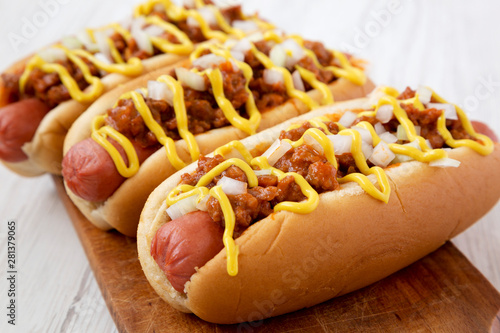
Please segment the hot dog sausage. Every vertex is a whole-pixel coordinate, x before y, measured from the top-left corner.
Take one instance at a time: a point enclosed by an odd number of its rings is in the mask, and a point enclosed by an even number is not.
[[[492,141],[497,142],[498,142],[498,139],[496,135],[493,131],[489,126],[482,122],[472,120],[471,123],[475,131],[484,135],[488,136]]]
[[[224,230],[212,220],[207,212],[198,211],[183,216],[163,225],[157,232],[154,237],[151,244],[151,254],[159,266],[164,272],[174,288],[179,292],[183,292],[185,284],[195,272],[195,267],[201,267],[209,260],[222,250],[224,246],[222,240]]]
[[[38,99],[32,98],[10,104],[0,109],[0,159],[9,162],[20,162],[28,158],[21,148],[26,143],[31,141],[40,123],[46,114],[50,111],[49,107]]]
[[[62,163],[62,174],[65,179],[67,185],[72,192],[84,199],[93,202],[106,200],[126,179],[118,171],[112,159],[105,149],[91,138],[87,138],[72,147],[64,157]],[[140,164],[158,149],[156,147],[144,148],[132,140],[132,142],[137,153]],[[110,138],[109,140],[117,149],[126,163],[129,163],[125,153],[122,147]]]

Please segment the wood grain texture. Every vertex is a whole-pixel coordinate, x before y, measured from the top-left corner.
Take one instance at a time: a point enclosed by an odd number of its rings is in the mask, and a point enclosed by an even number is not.
[[[167,330],[171,332],[228,332],[236,330],[242,332],[328,332],[362,331],[367,332],[410,331],[452,331],[458,327],[471,332],[490,331],[500,308],[500,295],[490,284],[451,243],[447,243],[438,250],[414,264],[379,282],[360,290],[317,306],[267,320],[237,325],[216,325],[205,322],[193,315],[178,312],[160,299],[149,285],[145,278],[137,258],[136,240],[113,232],[102,232],[88,222],[67,197],[60,178],[54,177],[59,195],[68,212],[86,253],[111,314],[120,332],[158,332]]]

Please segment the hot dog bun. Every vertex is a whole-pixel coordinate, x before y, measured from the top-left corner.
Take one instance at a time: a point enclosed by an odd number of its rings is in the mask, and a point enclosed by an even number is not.
[[[168,160],[164,149],[160,149],[146,160],[141,166],[138,173],[124,182],[113,195],[104,202],[89,202],[77,196],[66,186],[68,195],[89,221],[103,230],[116,229],[122,233],[132,237],[136,236],[137,226],[142,208],[152,190],[168,177],[177,171]],[[108,108],[112,107],[120,95],[128,91],[144,86],[147,81],[162,74],[168,74],[167,69],[151,73],[117,89],[99,99],[76,121],[67,136],[64,145],[64,155],[74,145],[90,136],[92,119],[97,115],[103,114]],[[249,135],[235,127],[230,126],[214,130],[195,136],[202,154],[207,154],[229,141],[241,139]],[[284,104],[262,114],[262,118],[258,131],[268,128],[308,111],[307,106],[298,100],[290,99]],[[373,83],[369,80],[362,86],[357,85],[341,77],[329,86],[335,99],[339,101],[364,96],[370,92],[374,87]],[[174,142],[180,158],[184,160],[190,160],[190,155],[184,140]],[[307,93],[317,101],[321,101],[322,96],[318,91],[313,90]]]
[[[49,112],[42,120],[32,140],[24,145],[21,149],[28,155],[28,159],[18,163],[14,163],[2,161],[5,166],[11,170],[23,176],[37,176],[47,172],[59,175],[61,172],[62,151],[64,139],[69,129],[75,120],[89,107],[91,103],[81,103],[74,100],[69,100],[60,104]],[[180,61],[186,57],[173,54],[162,54],[142,61],[144,74]],[[131,80],[131,77],[120,74],[112,73],[101,79],[104,86],[104,92],[107,92],[118,86]],[[13,73],[18,72],[23,68],[31,56],[18,62],[5,71],[7,73]],[[0,96],[5,95],[0,89]],[[90,88],[89,86],[85,91],[86,93]]]
[[[491,154],[484,156],[466,147],[452,149],[447,156],[462,162],[458,168],[434,168],[425,163],[414,161],[394,165],[385,170],[392,191],[387,204],[374,199],[355,182],[346,183],[338,190],[322,193],[319,197],[319,206],[310,214],[299,214],[283,211],[274,213],[250,226],[235,242],[239,248],[237,276],[230,276],[227,271],[226,252],[222,251],[198,270],[185,285],[185,294],[175,291],[150,253],[151,242],[157,230],[170,219],[166,212],[166,196],[179,183],[181,174],[196,170],[196,164],[192,164],[163,182],[150,196],[144,208],[138,230],[138,253],[146,277],[159,295],[177,309],[193,313],[207,321],[225,324],[257,320],[312,306],[329,299],[363,287],[387,276],[433,251],[476,221],[495,205],[500,196],[500,175],[497,171],[500,166],[500,144],[496,143]],[[264,144],[270,145],[290,124],[324,114],[366,107],[367,99],[338,104],[334,107],[318,110],[265,131],[241,141],[250,150]]]

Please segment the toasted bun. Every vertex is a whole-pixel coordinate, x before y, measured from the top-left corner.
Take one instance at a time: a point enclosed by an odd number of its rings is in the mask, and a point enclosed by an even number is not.
[[[128,236],[135,237],[141,211],[150,193],[163,181],[177,171],[170,163],[164,149],[160,149],[146,160],[141,166],[138,173],[125,181],[111,197],[106,202],[89,202],[75,195],[70,189],[66,187],[69,196],[75,204],[90,221],[99,228],[106,230],[113,228]],[[144,85],[139,84],[132,88],[132,82],[128,85],[104,96],[77,120],[67,136],[64,148],[65,153],[75,144],[89,137],[91,130],[90,125],[93,118],[97,115],[102,114],[115,103],[121,93]],[[238,140],[248,136],[246,133],[232,126],[213,130],[196,136],[196,140],[203,155],[210,153],[218,147],[233,140]],[[262,114],[262,118],[258,132],[281,123],[286,120],[307,112],[307,107],[300,101],[292,99],[284,104]],[[370,80],[363,86],[356,85],[345,79],[341,78],[330,86],[335,100],[350,99],[367,95],[375,87]],[[190,155],[184,140],[179,140],[175,144],[179,157],[184,160],[190,160]],[[308,93],[315,100],[320,101],[322,97],[319,92],[314,90]],[[133,84],[142,82],[137,80]]]
[[[43,119],[34,136],[32,141],[25,144],[22,148],[29,159],[19,163],[9,163],[3,162],[9,169],[23,176],[37,176],[47,172],[59,175],[61,174],[61,164],[63,153],[63,145],[64,139],[69,129],[73,123],[92,103],[81,103],[74,100],[69,100],[60,104],[49,112]],[[180,61],[186,57],[170,54],[164,54],[147,59],[143,61],[143,74],[145,74]],[[105,93],[126,82],[131,80],[131,77],[119,74],[111,73],[102,79]],[[10,73],[22,70],[31,56],[18,62],[9,68],[6,72]],[[0,103],[2,100],[3,92],[3,88],[0,92]]]
[[[186,295],[174,290],[150,254],[151,241],[159,227],[170,220],[166,212],[166,195],[179,183],[181,174],[195,170],[195,163],[180,171],[160,185],[150,196],[142,213],[137,236],[139,258],[147,279],[159,295],[176,308],[194,313],[206,321],[225,324],[258,320],[308,307],[366,286],[399,270],[431,252],[475,222],[497,203],[500,195],[500,148],[498,142],[492,154],[483,156],[466,147],[450,150],[449,157],[461,161],[459,168],[434,168],[425,163],[414,161],[386,168],[391,188],[390,201],[386,204],[371,197],[356,183],[346,183],[338,190],[321,194],[319,205],[312,213],[304,215],[283,211],[271,215],[248,228],[236,241],[239,251],[239,272],[234,278],[227,274],[225,249],[197,271],[185,285]],[[289,123],[255,135],[242,141],[249,150],[263,143],[270,144]]]

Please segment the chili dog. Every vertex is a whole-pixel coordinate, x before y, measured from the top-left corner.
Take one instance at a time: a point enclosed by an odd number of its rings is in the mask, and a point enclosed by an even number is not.
[[[500,144],[475,131],[465,114],[458,106],[450,104],[428,88],[408,89],[402,94],[391,88],[383,88],[381,97],[356,100],[317,110],[250,137],[218,148],[214,153],[179,171],[160,185],[150,196],[142,213],[137,235],[139,258],[145,275],[158,294],[175,308],[185,312],[192,312],[204,320],[225,324],[258,320],[308,307],[363,287],[387,276],[435,250],[446,241],[464,230],[496,204],[500,196]],[[495,137],[485,124],[476,123],[477,130]]]
[[[323,103],[363,96],[374,88],[361,69],[355,67],[355,60],[339,52],[326,50],[321,43],[305,41],[297,36],[290,37],[269,30],[260,36],[227,42],[226,45],[207,43],[201,45],[190,55],[191,63],[148,83],[148,89],[126,93],[131,87],[119,90],[125,95],[119,98],[117,93],[96,102],[74,125],[66,138],[62,172],[69,196],[91,222],[103,229],[114,228],[128,236],[135,236],[141,209],[150,192],[162,181],[189,162],[229,141],[250,135],[314,108]],[[116,140],[119,134],[125,136],[127,142],[135,142],[136,151],[130,147],[125,158],[108,149],[107,162],[95,167],[96,154],[90,148],[85,154],[79,146],[96,146],[95,140],[103,147],[107,136]],[[142,164],[134,156],[146,147],[154,147],[158,150]]]
[[[269,29],[273,26],[262,21],[255,16],[247,17],[242,12],[239,5],[221,9],[216,7],[209,1],[196,1],[188,7],[177,6],[168,0],[150,0],[136,7],[133,18],[123,23],[114,23],[98,29],[88,29],[77,35],[66,37],[56,44],[18,62],[5,71],[0,79],[0,159],[9,169],[26,176],[35,176],[46,172],[60,174],[63,141],[68,129],[74,121],[93,101],[106,92],[138,76],[183,60],[191,53],[197,43],[213,39],[223,42],[233,35],[239,39],[249,32]],[[15,116],[19,113],[28,117]]]

